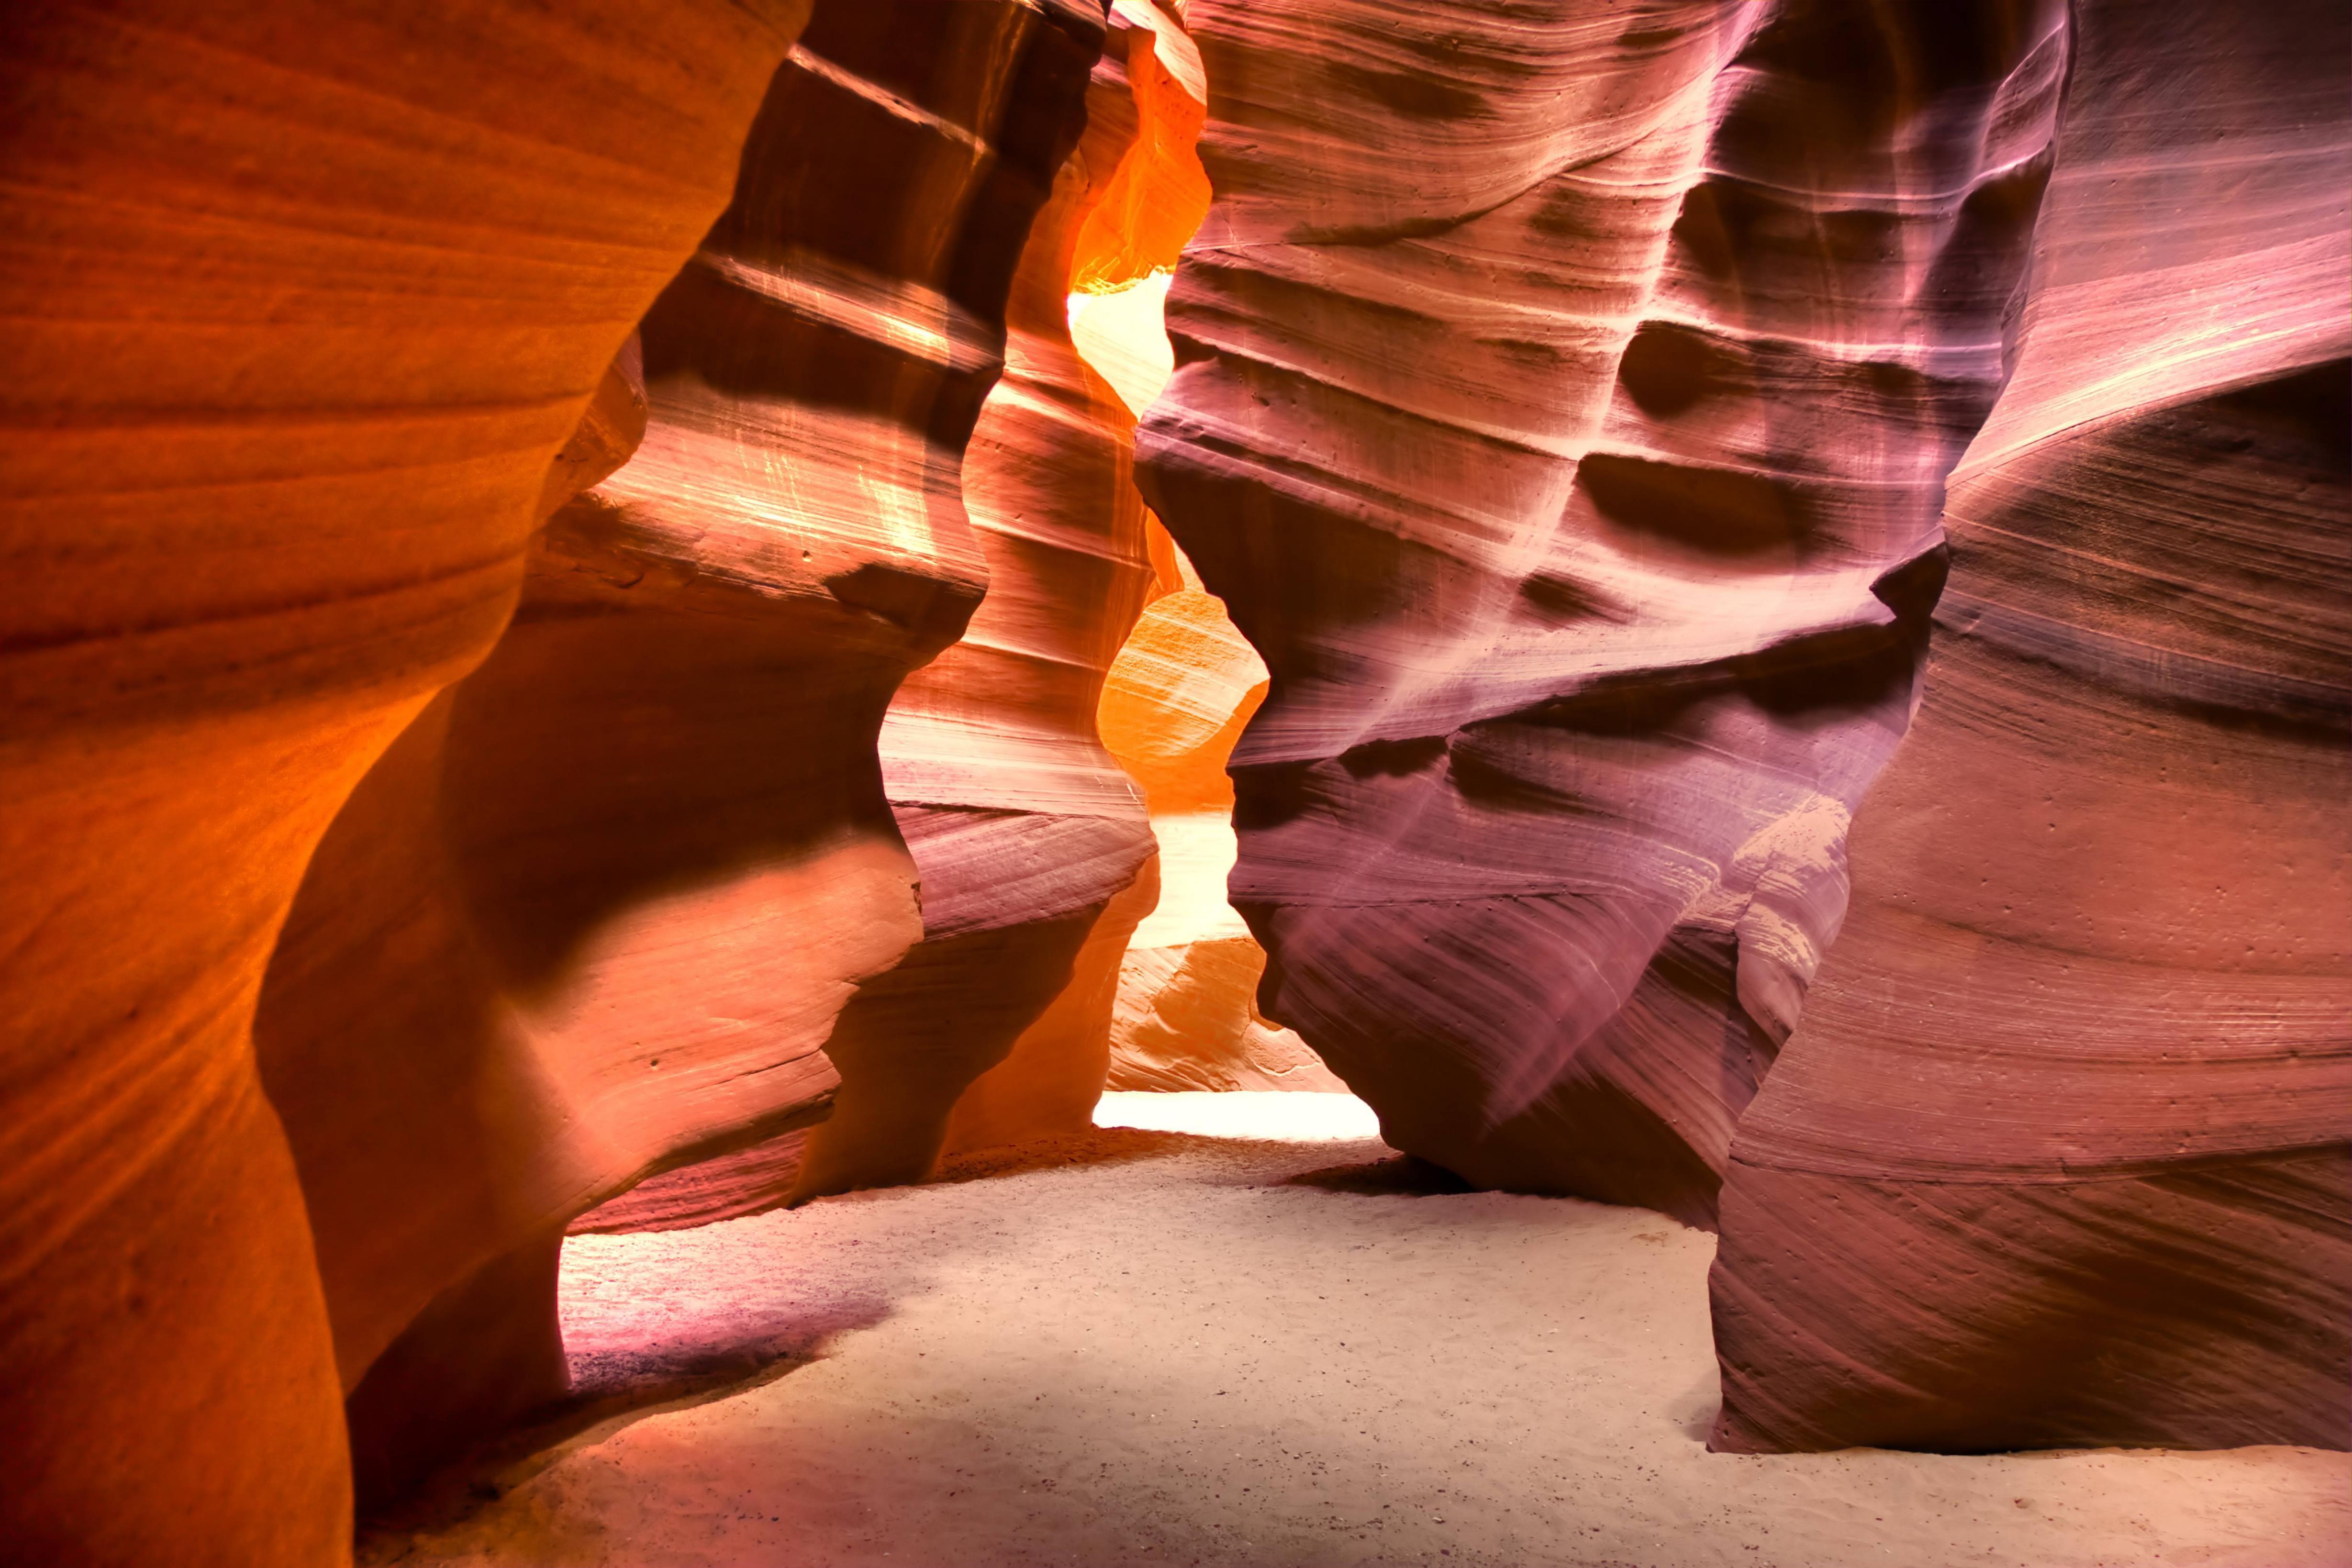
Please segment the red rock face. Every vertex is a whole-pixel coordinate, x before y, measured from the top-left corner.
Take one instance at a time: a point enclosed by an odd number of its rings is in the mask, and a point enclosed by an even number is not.
[[[1082,1125],[1121,1023],[1139,1082],[1267,1084],[1313,1068],[1267,1020],[1295,1026],[1382,1114],[1389,1140],[1484,1184],[1655,1205],[1724,1231],[1714,1281],[1726,1449],[2352,1441],[2352,538],[2343,6],[2142,0],[1548,0],[1425,8],[1328,0],[1192,0],[1182,28],[1139,4],[1065,0],[826,0],[797,49],[806,5],[85,1],[5,12],[0,609],[0,1555],[41,1562],[330,1564],[346,1557],[352,1478],[381,1490],[565,1386],[553,1280],[566,1230],[668,1227],[927,1173],[939,1155]],[[1139,438],[1146,488],[1270,672],[1267,698],[1198,583],[1172,593],[1098,708],[1148,576],[1130,403],[1075,350],[1064,302],[1164,267],[1204,199],[1188,156],[1204,79],[1216,208],[1173,294],[1179,372]],[[1152,806],[1213,824],[1235,729],[1236,901],[1266,950],[1263,1019],[1238,1004],[1261,958],[1213,898],[1127,952],[1170,870],[1095,724],[1118,713]]]
[[[1234,754],[1241,851],[1232,895],[1272,955],[1260,998],[1381,1112],[1388,1140],[1486,1185],[1635,1201],[1709,1223],[1733,1124],[1771,1061],[1843,908],[1847,815],[1901,735],[1934,580],[1941,480],[1990,407],[2002,371],[2000,319],[2017,287],[2042,181],[2065,47],[2056,0],[1895,5],[1570,3],[1408,16],[1329,5],[1201,2],[1189,9],[1213,92],[1203,152],[1218,200],[1171,298],[1179,372],[1141,434],[1143,488],[1271,669],[1272,693]]]
[[[2344,7],[2080,0],[2064,118],[2009,387],[1950,484],[1952,561],[1917,722],[1856,821],[1853,914],[1781,1062],[1736,1140],[1712,1293],[1726,1402],[1715,1446],[1737,1449],[2295,1443],[2346,1447],[2352,1360],[2352,825],[2345,782],[2352,641],[2352,490],[2348,490],[2345,64],[2352,50]]]
[[[989,578],[958,480],[964,447],[1001,366],[1010,266],[1076,133],[1098,23],[1017,5],[824,5],[772,83],[745,146],[734,201],[642,327],[649,419],[643,446],[622,471],[557,513],[536,544],[518,618],[490,660],[414,726],[362,786],[318,855],[272,969],[259,1029],[265,1071],[301,1167],[346,1384],[362,1492],[390,1491],[439,1458],[565,1389],[552,1269],[568,1222],[648,1176],[807,1126],[845,1082],[822,1050],[851,1002],[922,936],[912,863],[885,800],[875,737],[901,678],[960,635]]]
[[[0,1427],[8,1433],[0,1541],[27,1563],[319,1564],[347,1554],[349,1494],[334,1356],[295,1169],[255,1072],[248,1030],[267,958],[311,851],[352,786],[435,693],[482,659],[511,610],[547,470],[635,321],[719,211],[761,89],[802,20],[802,5],[421,5],[368,10],[290,1],[227,6],[157,3],[12,7],[0,24],[9,180],[1,199],[8,487],[0,520],[8,588],[0,638],[0,991],[9,1154],[0,1164]]]

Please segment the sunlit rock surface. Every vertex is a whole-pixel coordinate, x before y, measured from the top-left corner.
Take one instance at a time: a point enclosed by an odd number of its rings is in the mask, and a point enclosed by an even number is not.
[[[1147,519],[1150,601],[1107,674],[1097,721],[1103,742],[1145,796],[1159,847],[1160,899],[1120,959],[1109,1039],[1110,1084],[1120,1091],[1341,1087],[1293,1032],[1265,1022],[1253,1002],[1265,955],[1225,898],[1233,861],[1232,785],[1225,769],[1237,737],[1266,691],[1265,666],[1155,518]],[[1165,265],[1206,214],[1211,195],[1194,146],[1205,113],[1206,77],[1194,46],[1161,14],[1158,83],[1137,99],[1159,109],[1162,130],[1129,195],[1133,230],[1152,243],[1128,246],[1129,264],[1156,263],[1154,271],[1124,278],[1082,269],[1069,304],[1072,335],[1079,350],[1130,409],[1141,413],[1160,396],[1175,367],[1162,317],[1171,277]]]
[[[1131,417],[1071,344],[1065,304],[1095,209],[1116,191],[1138,148],[1139,122],[1125,62],[1132,27],[1105,39],[1097,9],[1074,18],[1055,99],[1033,90],[1014,106],[1039,122],[1053,104],[1066,131],[1038,174],[1053,187],[1013,271],[1006,373],[984,409],[962,469],[963,492],[990,570],[989,591],[964,637],[901,688],[880,737],[887,788],[921,877],[925,939],[889,973],[865,986],[828,1046],[845,1079],[833,1118],[812,1135],[796,1197],[922,1179],[943,1149],[1014,1142],[1084,1127],[1102,1082],[1105,971],[1150,894],[1131,890],[1153,847],[1139,800],[1094,736],[1093,710],[1105,670],[1142,603],[1142,506],[1133,488]],[[1144,32],[1136,59],[1148,68],[1151,34]]]
[[[2346,1445],[2352,1347],[2352,810],[2347,810],[2352,690],[2352,490],[2347,490],[2348,15],[2342,5],[2084,2],[2012,380],[1950,484],[1951,571],[1912,734],[1855,821],[1853,910],[1776,1073],[1738,1129],[1712,1284],[1726,1400],[1716,1445],[1727,1448]]]
[[[320,852],[274,964],[259,1029],[266,1074],[300,1164],[346,1384],[362,1488],[380,1493],[564,1389],[552,1271],[568,1222],[648,1176],[805,1127],[853,1085],[823,1053],[849,1008],[924,935],[912,860],[886,800],[875,741],[899,681],[961,635],[990,577],[963,503],[963,450],[1001,367],[1011,266],[1072,141],[1100,24],[1081,14],[912,1],[823,5],[772,85],[744,148],[733,203],[643,323],[647,434],[627,466],[558,512],[535,543],[520,611],[489,662],[415,724],[361,787]]]
[[[1485,1184],[1646,1204],[1724,1228],[1712,1296],[1725,1448],[2347,1442],[2352,1333],[2347,423],[2346,16],[2340,6],[2105,0],[1487,0],[1423,8],[1336,0],[827,0],[796,48],[808,6],[60,0],[5,13],[0,429],[0,1557],[37,1563],[331,1564],[345,1556],[353,1478],[378,1495],[567,1389],[555,1307],[566,1233],[669,1229],[933,1171],[936,1157],[1080,1129],[1102,1085],[1335,1087],[1309,1040],[1377,1111],[1389,1143]],[[1347,1095],[1214,1095],[1236,1133],[1364,1112]],[[1309,1187],[1381,1205],[1453,1179],[1386,1159]],[[1675,1375],[1671,1440],[1697,1460],[1714,1385]],[[1122,1214],[1095,1239],[1126,1281],[1137,1228]],[[879,1495],[959,1496],[908,1466]],[[936,1298],[981,1349],[989,1314]],[[1486,1379],[1558,1416],[1557,1388]],[[625,1357],[624,1312],[583,1354]]]
[[[1852,806],[1899,739],[1935,580],[1942,477],[1990,407],[2001,373],[2001,319],[2021,278],[2064,63],[2063,6],[2051,0],[1971,4],[1558,4],[1411,13],[1312,0],[1202,0],[1187,11],[1212,90],[1203,152],[1218,201],[1178,276],[1169,309],[1178,370],[1139,437],[1144,491],[1271,670],[1272,691],[1235,751],[1241,852],[1232,895],[1272,955],[1261,1000],[1381,1112],[1389,1141],[1486,1185],[1635,1201],[1709,1223],[1733,1123],[1769,1066],[1844,904],[1843,831]]]
[[[1106,1071],[1112,1001],[1127,936],[1157,898],[1152,842],[1139,796],[1095,736],[1102,677],[1132,625],[1146,593],[1144,514],[1131,480],[1132,411],[1073,342],[1066,301],[1076,279],[1112,291],[1170,264],[1190,226],[1162,164],[1189,149],[1200,111],[1172,88],[1162,52],[1181,46],[1181,30],[1148,25],[1159,13],[1130,6],[1108,30],[1077,16],[1056,82],[1065,129],[1075,138],[1082,89],[1085,134],[1062,162],[1012,273],[1006,372],[986,402],[961,468],[961,488],[987,567],[988,593],[963,639],[902,687],[879,737],[888,795],[920,876],[924,939],[890,970],[866,982],[826,1042],[845,1081],[827,1124],[659,1177],[579,1223],[586,1230],[672,1228],[848,1188],[921,1180],[941,1152],[1020,1142],[1085,1127]],[[1057,99],[1033,89],[1024,112],[1037,119]]]
[[[1159,848],[1160,901],[1130,942],[1121,964],[1111,1033],[1109,1085],[1118,1090],[1342,1089],[1295,1032],[1265,1021],[1254,1004],[1265,955],[1226,897],[1235,853],[1227,761],[1238,734],[1266,692],[1265,667],[1156,522],[1151,526],[1157,594],[1108,674],[1099,717],[1104,741],[1147,794]]]
[[[350,1496],[335,1358],[297,1174],[257,1077],[248,1030],[269,950],[313,848],[352,785],[425,704],[483,658],[511,612],[547,474],[628,333],[725,204],[744,132],[806,6],[596,0],[552,10],[491,0],[367,8],[269,0],[232,6],[152,3],[13,6],[0,26],[7,181],[0,195],[6,418],[0,422],[0,544],[8,588],[0,630],[0,1008],[6,1023],[0,1197],[0,1418],[10,1460],[0,1500],[0,1553],[24,1563],[320,1564],[346,1556]]]

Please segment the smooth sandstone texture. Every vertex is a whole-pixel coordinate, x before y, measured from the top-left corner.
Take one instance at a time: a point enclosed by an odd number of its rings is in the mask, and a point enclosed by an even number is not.
[[[1726,1397],[1717,1448],[2347,1445],[2352,1361],[2352,486],[2347,486],[2347,172],[2352,24],[2342,5],[2081,0],[2061,136],[2008,389],[1949,486],[1953,577],[1937,611],[1923,709],[1855,825],[1853,914],[1774,1076],[1738,1129],[1712,1289]]]
[[[0,28],[9,161],[1,277],[8,409],[0,538],[11,590],[0,646],[0,859],[8,868],[0,967],[9,1148],[0,1244],[0,1416],[12,1455],[0,1525],[14,1557],[86,1563],[327,1563],[346,1554],[349,1489],[331,1335],[294,1168],[254,1071],[248,1030],[268,955],[311,850],[352,784],[431,695],[480,660],[512,609],[541,486],[619,345],[719,210],[759,93],[802,20],[803,5],[583,5],[558,16],[509,4],[338,7],[286,1],[229,8],[168,4],[14,7]]]
[[[1254,1002],[1266,956],[1225,894],[1235,855],[1228,759],[1240,731],[1266,693],[1265,667],[1156,522],[1151,539],[1159,592],[1109,671],[1098,717],[1105,743],[1145,792],[1159,847],[1160,904],[1137,929],[1120,965],[1110,1040],[1109,1088],[1122,1091],[1345,1090],[1297,1033],[1264,1019]]]
[[[1253,1003],[1265,957],[1224,895],[1234,856],[1232,782],[1224,770],[1237,737],[1266,691],[1265,666],[1155,518],[1146,517],[1151,600],[1107,673],[1096,721],[1104,744],[1145,796],[1157,841],[1160,897],[1118,959],[1109,1033],[1109,1085],[1123,1089],[1340,1088],[1294,1032],[1265,1023]],[[1069,301],[1072,335],[1080,351],[1139,414],[1157,399],[1174,369],[1162,316],[1171,274],[1160,268],[1199,225],[1212,199],[1195,147],[1205,112],[1206,79],[1194,46],[1161,14],[1158,84],[1136,83],[1146,122],[1147,155],[1129,160],[1138,175],[1104,204],[1131,233],[1149,240],[1119,253],[1126,271],[1081,270]]]
[[[518,620],[488,664],[414,727],[362,788],[322,848],[273,968],[260,1028],[265,1067],[302,1169],[341,1359],[362,1491],[378,1496],[565,1388],[551,1272],[568,1222],[649,1176],[803,1128],[825,1113],[844,1079],[823,1051],[850,1006],[923,935],[912,862],[886,800],[875,739],[899,681],[961,634],[990,577],[958,477],[965,446],[1001,366],[1010,267],[1070,141],[1097,24],[1017,5],[824,4],[772,83],[745,146],[734,201],[643,324],[649,428],[628,466],[556,514],[536,545]]]
[[[1142,602],[1141,507],[1132,486],[1130,418],[1070,342],[1065,302],[1087,221],[1138,145],[1131,86],[1095,10],[1070,21],[1051,98],[1034,87],[1013,106],[1052,137],[1039,140],[1032,171],[1044,204],[1012,264],[1005,376],[984,408],[963,468],[963,489],[990,571],[990,591],[964,637],[900,689],[879,742],[887,788],[922,880],[924,938],[891,972],[865,987],[827,1047],[845,1079],[833,1117],[812,1134],[794,1197],[923,1179],[944,1147],[982,1145],[1083,1127],[1102,1082],[1102,1031],[1087,1006],[1055,1008],[1066,991],[1097,992],[1106,944],[1116,952],[1137,915],[1128,899],[1113,921],[1110,906],[1135,881],[1152,848],[1141,805],[1094,735],[1093,712],[1103,674]]]
[[[349,789],[432,695],[480,660],[509,617],[545,476],[629,330],[718,212],[762,87],[802,21],[802,4],[338,5],[277,0],[230,7],[156,1],[9,7],[0,22],[0,95],[8,104],[0,281],[6,417],[0,421],[0,557],[9,585],[0,650],[0,1009],[9,1035],[0,1082],[9,1152],[0,1170],[0,1421],[10,1457],[0,1523],[8,1555],[27,1562],[318,1565],[346,1555],[350,1502],[334,1354],[293,1163],[257,1079],[247,1031],[269,950],[311,851]]]
[[[1597,0],[1415,10],[1317,0],[1201,0],[1187,11],[1212,90],[1203,152],[1218,201],[1178,277],[1169,309],[1178,371],[1139,438],[1143,490],[1271,670],[1271,692],[1234,753],[1241,851],[1232,896],[1272,956],[1260,999],[1381,1112],[1386,1138],[1483,1185],[1638,1202],[1709,1224],[1734,1122],[1768,1068],[1843,911],[1847,816],[1901,736],[1935,580],[1942,478],[1990,408],[2002,371],[2001,325],[2022,270],[2066,55],[2057,1],[1637,5]]]
[[[1154,581],[1150,520],[1133,484],[1134,398],[1077,338],[1067,302],[1077,289],[1128,290],[1166,274],[1205,212],[1209,194],[1193,150],[1203,111],[1197,56],[1171,10],[1137,0],[1110,6],[1111,39],[1087,93],[1088,134],[1066,178],[1073,193],[1041,219],[1016,281],[1016,332],[1001,410],[1003,434],[978,447],[966,478],[976,505],[1023,534],[1039,516],[1056,518],[1079,553],[1102,555],[1104,563],[1038,581],[1059,591],[994,605],[1013,639],[1045,648],[1048,666],[1026,685],[1045,698],[1051,755],[959,789],[920,756],[937,757],[939,738],[978,718],[1006,733],[1013,725],[979,702],[987,639],[1000,623],[986,604],[971,635],[905,695],[884,737],[894,800],[919,800],[940,787],[980,806],[1054,806],[1035,782],[1082,766],[1086,792],[1118,830],[1116,856],[1092,867],[1093,886],[1110,895],[1086,934],[1062,988],[1003,1055],[957,1099],[942,1149],[948,1155],[1066,1134],[1087,1128],[1108,1071],[1114,999],[1129,936],[1159,902],[1162,887],[1144,801],[1099,734],[1099,710],[1109,672],[1131,638]],[[1031,552],[1007,544],[1002,558],[1020,566]],[[1066,670],[1049,667],[1062,646],[1075,656]],[[1058,621],[1067,629],[1042,639],[1035,628]]]
[[[989,592],[962,640],[901,687],[879,737],[889,800],[920,875],[924,939],[888,971],[865,982],[825,1043],[845,1081],[827,1124],[660,1176],[578,1222],[579,1230],[668,1229],[834,1191],[922,1180],[942,1151],[1019,1142],[1085,1126],[1104,1079],[1112,992],[1128,935],[1157,896],[1142,803],[1094,735],[1101,677],[1141,605],[1145,575],[1142,508],[1131,484],[1131,413],[1073,347],[1065,302],[1074,276],[1108,277],[1149,248],[1120,219],[1164,134],[1151,116],[1165,110],[1151,31],[1123,24],[1105,34],[1090,15],[1072,14],[1040,46],[1040,76],[1003,100],[1003,131],[1042,204],[1012,267],[1005,372],[982,408],[961,468],[961,489],[988,570]]]

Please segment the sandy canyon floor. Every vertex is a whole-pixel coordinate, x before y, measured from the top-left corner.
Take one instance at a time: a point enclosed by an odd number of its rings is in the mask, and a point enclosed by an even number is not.
[[[565,1314],[582,1404],[535,1437],[552,1448],[502,1464],[492,1455],[422,1511],[367,1534],[362,1562],[426,1565],[907,1565],[911,1568],[1128,1564],[1640,1568],[2189,1564],[2273,1568],[2352,1564],[2352,1465],[2341,1455],[2276,1448],[2208,1454],[2100,1451],[1963,1458],[1872,1451],[1767,1458],[1709,1455],[1703,1441],[1717,1399],[1704,1282],[1713,1239],[1641,1209],[1449,1190],[1381,1145],[1368,1111],[1349,1096],[1304,1094],[1108,1096],[1095,1135],[959,1166],[936,1185],[855,1195],[694,1231],[574,1240],[565,1255]]]

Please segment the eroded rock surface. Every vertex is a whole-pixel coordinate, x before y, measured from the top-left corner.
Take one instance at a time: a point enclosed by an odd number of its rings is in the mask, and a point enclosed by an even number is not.
[[[2352,489],[2347,488],[2347,169],[2352,162],[2343,74],[2352,50],[2344,7],[2081,0],[2061,137],[2008,389],[1949,486],[1953,569],[1912,734],[1856,819],[1853,911],[1785,1055],[1735,1142],[1712,1292],[1726,1401],[1715,1444],[1731,1448],[2346,1445],[2352,1359]]]
[[[724,204],[744,131],[806,8],[799,4],[330,5],[286,0],[227,6],[152,2],[12,6],[0,25],[0,93],[9,104],[0,296],[6,313],[0,540],[7,589],[0,643],[0,983],[7,1156],[0,1164],[0,1427],[7,1435],[0,1551],[26,1563],[320,1564],[347,1556],[350,1496],[335,1357],[296,1170],[256,1073],[249,1029],[267,960],[311,852],[350,789],[422,706],[486,654],[512,609],[545,477],[625,338]]]
[[[1271,693],[1234,753],[1241,851],[1232,896],[1272,956],[1260,999],[1381,1112],[1388,1140],[1486,1185],[1635,1201],[1708,1223],[1734,1122],[1769,1066],[1843,908],[1846,818],[1901,736],[1935,579],[1942,479],[1990,406],[2002,372],[2001,324],[2025,261],[2064,63],[2063,6],[2048,0],[1950,5],[1559,3],[1410,13],[1311,0],[1201,0],[1187,11],[1212,90],[1203,152],[1218,201],[1179,275],[1169,309],[1178,371],[1139,438],[1144,491],[1270,668]]]
[[[1121,57],[1102,58],[1099,11],[1092,33],[1072,32],[1056,102],[1064,132],[1035,175],[1054,188],[1013,267],[1005,376],[984,409],[962,472],[965,498],[990,569],[990,591],[963,639],[908,682],[892,706],[880,742],[887,790],[922,877],[924,938],[890,973],[865,986],[828,1047],[845,1076],[834,1117],[814,1134],[793,1191],[799,1197],[922,1179],[945,1146],[1010,1141],[1083,1127],[1101,1084],[1102,1040],[1085,1007],[1049,1011],[1065,990],[1092,991],[1105,943],[1117,949],[1136,915],[1110,919],[1110,905],[1135,880],[1152,847],[1139,801],[1093,735],[1093,706],[1106,668],[1141,602],[1141,511],[1132,484],[1130,420],[1071,346],[1064,307],[1083,228],[1135,148],[1138,124]],[[969,1090],[974,1100],[953,1132],[949,1122]]]
[[[1098,717],[1105,743],[1145,793],[1159,849],[1160,902],[1136,931],[1120,964],[1110,1040],[1110,1088],[1128,1091],[1345,1090],[1295,1032],[1264,1019],[1254,1002],[1265,956],[1226,895],[1236,849],[1231,821],[1234,789],[1225,768],[1235,742],[1267,690],[1265,666],[1156,520],[1150,525],[1155,596],[1108,673]]]
[[[963,503],[963,450],[1001,367],[1011,265],[1073,139],[1097,21],[1017,5],[824,4],[772,84],[744,148],[732,204],[643,322],[647,431],[626,467],[558,511],[536,543],[518,618],[486,665],[425,715],[362,784],[319,853],[273,967],[260,1022],[264,1065],[300,1164],[334,1322],[363,1489],[383,1491],[564,1388],[551,1270],[569,1221],[651,1175],[802,1129],[825,1113],[845,1080],[822,1051],[854,1000],[923,936],[912,861],[886,800],[875,739],[900,680],[961,635],[990,577]]]
[[[1066,303],[1075,278],[1113,288],[1171,261],[1188,229],[1160,238],[1170,148],[1190,142],[1154,18],[1181,44],[1182,33],[1150,8],[1128,6],[1108,32],[1078,16],[1050,91],[1036,88],[1014,107],[1040,125],[1057,103],[1064,139],[1030,153],[1043,204],[1012,269],[1005,374],[985,403],[961,469],[962,492],[988,570],[989,592],[963,638],[900,689],[879,739],[889,799],[920,875],[924,938],[888,971],[864,983],[825,1044],[845,1079],[829,1121],[811,1134],[779,1137],[654,1181],[579,1223],[583,1230],[669,1228],[837,1191],[921,1180],[942,1152],[1034,1139],[1086,1127],[1105,1075],[1112,1000],[1128,936],[1158,896],[1152,842],[1139,798],[1095,735],[1102,677],[1142,605],[1147,578],[1142,507],[1131,482],[1132,413],[1073,345]]]

